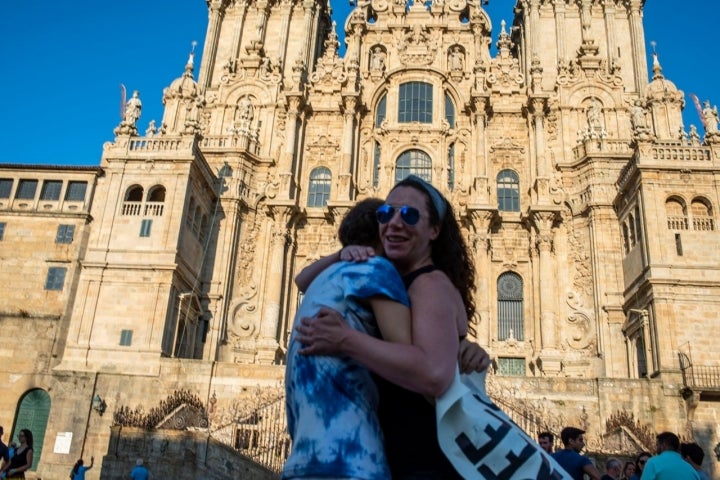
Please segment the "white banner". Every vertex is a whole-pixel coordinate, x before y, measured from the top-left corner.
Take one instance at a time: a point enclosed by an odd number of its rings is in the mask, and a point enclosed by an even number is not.
[[[439,443],[443,451],[459,473],[467,480],[572,480],[569,474],[547,453],[488,398],[485,389],[486,372],[461,375],[456,371],[455,378],[450,388],[437,400],[436,407]]]

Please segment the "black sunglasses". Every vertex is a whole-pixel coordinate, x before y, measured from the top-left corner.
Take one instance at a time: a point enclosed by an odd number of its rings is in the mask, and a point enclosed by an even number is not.
[[[417,208],[405,205],[399,207],[395,207],[389,204],[385,204],[377,209],[376,216],[379,223],[385,224],[391,221],[397,211],[399,211],[402,221],[409,226],[415,226],[418,222],[420,218],[420,213]]]

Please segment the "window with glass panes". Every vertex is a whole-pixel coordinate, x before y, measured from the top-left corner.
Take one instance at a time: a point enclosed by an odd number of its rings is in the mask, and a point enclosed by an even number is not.
[[[60,199],[60,195],[62,187],[62,181],[51,180],[47,180],[43,182],[40,197],[41,200],[48,200],[55,201]]]
[[[387,103],[385,93],[378,102],[376,107],[375,120],[375,128],[380,127],[382,123],[386,117],[386,103]]]
[[[57,231],[56,240],[55,242],[59,244],[68,244],[72,243],[74,237],[74,233],[75,225],[59,225]]]
[[[10,198],[11,190],[12,192],[13,180],[11,179],[0,179],[0,199],[6,199]]]
[[[410,82],[400,85],[399,92],[398,115],[398,123],[418,122],[423,123],[432,123],[433,97],[433,87],[431,84],[422,82]]]
[[[308,192],[308,207],[322,207],[326,206],[329,199],[331,184],[331,171],[325,167],[319,167],[311,170]]]
[[[6,227],[6,223],[4,222],[0,222],[0,240],[1,242],[4,238],[4,235]]]
[[[68,186],[65,197],[65,200],[70,201],[84,201],[86,193],[87,186],[87,182],[71,181],[68,184]]]
[[[62,290],[67,269],[63,267],[49,267],[45,287],[46,290]]]
[[[20,180],[16,194],[16,198],[19,199],[31,200],[34,199],[38,184],[38,180]]]
[[[520,211],[519,198],[519,177],[517,173],[511,170],[502,170],[497,177],[497,186],[498,208],[501,211],[509,211],[516,212]]]
[[[455,128],[455,109],[454,104],[451,97],[448,93],[445,93],[445,116],[446,120],[451,128]]]
[[[523,290],[523,284],[520,276],[512,272],[506,272],[499,276],[497,283],[497,292],[498,310],[497,314],[498,328],[498,340],[502,341],[510,339],[515,339],[519,341],[524,340]]]
[[[525,376],[525,369],[526,367],[524,358],[501,357],[497,358],[498,372],[499,375],[508,376]]]
[[[380,144],[377,142],[375,142],[374,150],[373,169],[373,188],[377,188],[379,183],[380,165],[380,159],[381,153]]]
[[[454,184],[455,162],[455,145],[454,143],[449,146],[448,153],[448,189],[453,192],[454,189]]]
[[[401,154],[396,163],[395,181],[396,183],[402,180],[412,174],[417,176],[428,182],[432,182],[432,162],[430,156],[424,152],[419,150],[410,150]]]

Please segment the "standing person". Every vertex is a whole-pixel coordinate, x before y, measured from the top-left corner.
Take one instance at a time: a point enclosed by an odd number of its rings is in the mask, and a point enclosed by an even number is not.
[[[293,442],[292,449],[283,469],[282,479],[317,478],[336,478],[370,480],[390,479],[377,412],[378,392],[371,375],[367,369],[348,357],[299,355],[301,345],[293,331],[288,347],[286,371],[286,393],[288,429]],[[380,334],[391,341],[411,344],[411,331],[409,301],[401,277],[391,263],[382,256],[376,256],[365,262],[335,262],[340,254],[312,264],[301,272],[296,280],[299,285],[304,285],[307,277],[314,277],[306,291],[295,318],[296,326],[302,317],[314,315],[324,305],[340,312],[352,328],[376,336]],[[344,217],[337,233],[342,245],[366,245],[374,249],[381,249],[375,212],[383,204],[383,200],[370,198],[359,202]]]
[[[600,473],[589,458],[579,453],[584,449],[585,445],[584,435],[585,431],[574,427],[565,427],[561,432],[561,438],[564,448],[555,452],[552,457],[569,473],[574,480],[583,480],[586,474],[593,480],[600,480],[601,476]]]
[[[147,480],[151,477],[148,470],[143,464],[143,459],[136,459],[136,466],[132,470],[129,477],[133,480]]]
[[[611,458],[607,460],[605,467],[607,472],[601,477],[601,480],[617,480],[621,478],[622,468],[622,464],[617,458]]]
[[[32,467],[33,459],[33,437],[31,431],[27,429],[21,429],[18,435],[18,439],[20,443],[9,463],[5,465],[2,470],[6,475],[6,479],[14,479],[25,478],[25,471]]]
[[[644,468],[651,455],[649,452],[643,451],[636,456],[635,465],[635,471],[630,480],[640,480]]]
[[[693,467],[682,458],[679,452],[680,446],[679,438],[674,434],[670,432],[662,432],[656,436],[656,450],[658,454],[648,460],[643,469],[642,473],[641,480],[700,480],[700,476]]]
[[[538,443],[543,450],[549,454],[553,453],[554,436],[550,431],[545,431],[538,434]]]
[[[681,455],[697,472],[702,480],[710,480],[709,475],[702,469],[702,465],[705,455],[703,449],[697,443],[693,442],[691,443],[681,443],[680,450]]]
[[[635,470],[635,462],[631,460],[630,461],[626,461],[623,467],[623,470],[621,478],[623,480],[629,480],[634,476]]]
[[[382,244],[386,256],[402,275],[409,293],[412,316],[412,345],[393,344],[349,328],[338,313],[330,309],[322,309],[317,317],[303,319],[298,340],[306,346],[300,353],[346,355],[362,363],[387,381],[379,379],[380,397],[379,415],[385,439],[386,450],[393,480],[416,478],[446,480],[461,478],[440,449],[438,441],[435,408],[424,396],[439,397],[448,387],[454,378],[461,340],[467,333],[468,318],[474,313],[474,266],[450,204],[433,186],[412,174],[397,184],[377,212]]]
[[[10,458],[8,446],[1,440],[4,435],[4,428],[0,425],[0,470],[1,472],[3,467],[9,462]]]
[[[85,472],[93,467],[94,463],[94,456],[91,456],[91,462],[89,466],[84,466],[84,461],[82,458],[77,461],[74,466],[71,472],[70,476],[71,480],[85,480]]]

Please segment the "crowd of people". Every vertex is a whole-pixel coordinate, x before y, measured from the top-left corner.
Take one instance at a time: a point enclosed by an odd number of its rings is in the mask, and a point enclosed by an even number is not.
[[[574,427],[565,427],[561,433],[562,449],[553,452],[554,435],[549,432],[538,433],[538,443],[560,463],[573,479],[582,480],[587,477],[594,480],[709,480],[709,476],[702,468],[705,453],[697,443],[681,443],[677,435],[670,432],[663,432],[656,436],[656,456],[644,450],[633,459],[622,462],[619,458],[610,457],[605,462],[603,475],[589,458],[581,453],[585,446],[584,431]]]

